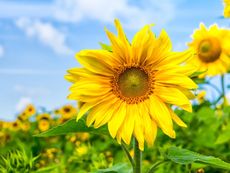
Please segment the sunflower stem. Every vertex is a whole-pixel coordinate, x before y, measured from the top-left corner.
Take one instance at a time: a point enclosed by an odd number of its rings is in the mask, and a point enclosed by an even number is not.
[[[121,146],[122,148],[126,154],[133,168],[135,167],[135,164],[133,159],[129,152],[129,151],[124,143],[122,141]]]
[[[137,139],[135,137],[134,144],[134,159],[135,165],[133,169],[133,173],[141,173],[141,167],[142,157],[142,153],[140,149],[139,148]]]
[[[221,75],[221,81],[222,95],[223,99],[225,95],[225,86],[224,79],[224,75]]]
[[[157,162],[153,165],[152,166],[147,173],[154,173],[155,169],[160,165],[164,163],[170,161],[168,160],[163,160],[158,162]]]

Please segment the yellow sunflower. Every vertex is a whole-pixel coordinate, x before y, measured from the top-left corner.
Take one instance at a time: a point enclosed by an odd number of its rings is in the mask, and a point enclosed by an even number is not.
[[[137,33],[131,43],[129,43],[118,20],[115,20],[115,25],[118,32],[118,37],[106,29],[107,34],[112,46],[112,51],[106,50],[82,50],[75,56],[83,68],[75,68],[68,70],[69,74],[65,78],[74,83],[70,88],[71,93],[67,98],[80,101],[84,103],[80,109],[76,119],[79,120],[86,112],[90,111],[87,117],[87,126],[94,124],[95,129],[108,123],[108,129],[112,137],[117,139],[119,143],[123,140],[127,144],[129,144],[133,135],[138,140],[139,148],[143,151],[145,140],[149,145],[153,145],[157,132],[157,127],[161,128],[164,133],[170,137],[175,138],[175,132],[173,128],[173,120],[180,126],[186,127],[185,123],[171,110],[170,104],[176,105],[187,111],[192,111],[191,103],[186,96],[190,89],[198,88],[197,86],[188,76],[195,72],[196,68],[183,64],[193,54],[189,51],[178,53],[171,51],[172,47],[171,42],[166,32],[162,31],[159,37],[156,38],[149,25],[146,26]]]
[[[225,18],[230,18],[230,0],[224,0],[224,9],[223,14]]]
[[[39,114],[36,118],[37,121],[43,120],[47,120],[47,121],[51,120],[51,115],[47,113],[41,113],[43,114]]]
[[[77,112],[76,108],[71,105],[64,105],[60,110],[60,114],[64,117],[62,118],[68,119],[74,116]]]
[[[29,117],[35,114],[36,112],[36,107],[35,109],[34,105],[30,104],[26,106],[28,107],[25,108],[25,112]]]
[[[46,119],[42,119],[38,121],[38,129],[43,132],[44,131],[48,130],[50,127],[50,121]]]
[[[220,29],[216,24],[212,25],[208,30],[204,25],[205,24],[200,24],[200,28],[196,30],[192,36],[193,40],[192,42],[188,44],[196,53],[196,56],[195,56],[187,62],[192,64],[197,65],[200,71],[207,71],[199,77],[203,77],[207,75],[210,76],[214,76],[214,75],[226,73],[229,67],[230,63],[230,57],[229,59],[230,51],[230,41],[229,32],[228,30]]]

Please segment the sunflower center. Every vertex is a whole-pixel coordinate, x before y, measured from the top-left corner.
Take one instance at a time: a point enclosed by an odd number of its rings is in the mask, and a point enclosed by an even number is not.
[[[136,97],[144,95],[148,90],[148,76],[143,70],[136,68],[132,67],[127,69],[122,73],[120,75],[118,81],[118,85],[120,89],[122,94],[127,97]]]
[[[203,62],[208,63],[216,61],[218,59],[219,59],[221,52],[221,48],[219,40],[217,38],[213,37],[214,38],[210,38],[202,40],[199,45],[198,48],[199,57]]]
[[[66,107],[65,109],[64,107],[64,112],[67,113],[71,112],[70,111],[70,108]]]
[[[117,74],[115,76],[113,82],[112,80],[113,91],[119,98],[125,101],[129,104],[139,103],[140,102],[148,98],[148,97],[152,92],[153,87],[152,86],[152,79],[151,74],[147,73],[149,72],[143,68],[139,67],[123,67],[125,68],[119,70]]]

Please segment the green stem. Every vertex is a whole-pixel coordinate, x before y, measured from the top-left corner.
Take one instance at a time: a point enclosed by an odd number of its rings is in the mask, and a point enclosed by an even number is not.
[[[134,158],[135,166],[133,170],[133,173],[141,173],[141,167],[142,157],[142,153],[139,148],[138,143],[138,142],[135,137],[134,144]]]
[[[225,92],[225,88],[224,75],[221,75],[221,88],[222,92],[221,90],[220,95],[215,102],[212,103],[215,105],[223,98],[224,100]]]
[[[122,148],[125,152],[133,168],[135,167],[135,164],[133,159],[129,152],[129,151],[124,143],[122,141],[121,146]]]
[[[222,94],[221,90],[215,85],[208,81],[204,84],[207,84],[214,89],[220,94]]]
[[[222,93],[223,99],[225,95],[225,86],[224,79],[224,75],[221,76],[221,81]]]
[[[169,160],[163,160],[158,162],[157,162],[149,169],[148,173],[154,173],[154,170],[160,165],[168,161]]]

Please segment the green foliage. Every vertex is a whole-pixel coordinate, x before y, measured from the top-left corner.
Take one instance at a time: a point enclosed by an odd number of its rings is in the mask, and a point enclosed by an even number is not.
[[[191,164],[195,162],[206,164],[211,166],[228,170],[230,170],[230,164],[225,162],[218,158],[216,158],[212,156],[207,156],[197,153],[191,151],[186,149],[182,149],[177,147],[170,147],[168,150],[166,157],[176,163],[183,164]]]
[[[84,119],[80,119],[80,120],[76,122],[76,119],[71,119],[65,123],[57,126],[53,128],[48,130],[48,131],[41,133],[37,135],[34,136],[39,137],[48,137],[53,136],[64,135],[70,133],[84,132],[88,132],[96,134],[108,134],[108,132],[105,126],[104,126],[100,128],[96,129],[92,127],[88,127],[86,124]]]
[[[127,163],[119,163],[121,164],[117,164],[109,168],[104,169],[100,169],[94,172],[91,173],[132,173],[132,168],[129,167]]]
[[[101,43],[99,43],[102,49],[112,52],[112,47],[111,46],[100,42]]]
[[[37,157],[32,158],[31,154],[28,156],[25,151],[25,150],[16,149],[16,150],[9,151],[9,152],[5,154],[0,156],[0,172],[3,173],[28,173],[32,171],[34,164],[34,163],[37,158]]]

